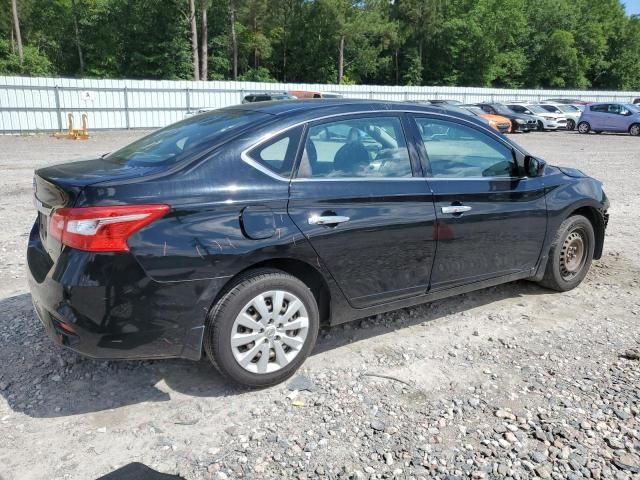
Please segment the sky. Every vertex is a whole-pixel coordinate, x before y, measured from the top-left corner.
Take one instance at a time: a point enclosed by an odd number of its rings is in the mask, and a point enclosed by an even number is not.
[[[626,10],[627,14],[631,15],[634,14],[640,14],[640,0],[623,0],[623,3],[625,3]]]

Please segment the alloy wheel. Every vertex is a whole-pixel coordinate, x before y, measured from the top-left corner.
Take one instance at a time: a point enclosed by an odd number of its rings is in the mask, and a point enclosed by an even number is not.
[[[283,368],[297,357],[307,338],[309,327],[308,313],[303,302],[292,293],[282,290],[274,290],[259,294],[246,304],[237,316],[232,327],[230,341],[234,358],[242,368],[252,373],[262,374],[275,372]]]
[[[632,125],[630,129],[629,128],[629,133],[633,136],[640,136],[640,124],[636,124]]]
[[[582,122],[578,125],[578,129],[579,133],[584,134],[588,133],[590,130],[590,125],[586,122]]]

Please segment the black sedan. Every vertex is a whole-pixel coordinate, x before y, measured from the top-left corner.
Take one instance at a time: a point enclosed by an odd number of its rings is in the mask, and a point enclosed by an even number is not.
[[[432,107],[388,102],[301,100],[248,104],[204,113],[168,126],[104,157],[39,169],[33,178],[38,216],[29,237],[27,255],[30,287],[36,312],[54,341],[88,356],[109,359],[177,357],[198,360],[204,352],[223,375],[247,386],[273,385],[290,376],[311,352],[321,327],[520,279],[531,279],[558,291],[573,289],[584,279],[593,259],[602,256],[608,205],[601,183],[574,169],[550,166],[474,118]]]
[[[495,115],[499,115],[510,119],[512,124],[511,132],[521,132],[526,133],[537,129],[538,126],[537,121],[534,117],[528,115],[517,113],[512,110],[505,105],[500,103],[478,103],[477,106],[487,113]]]

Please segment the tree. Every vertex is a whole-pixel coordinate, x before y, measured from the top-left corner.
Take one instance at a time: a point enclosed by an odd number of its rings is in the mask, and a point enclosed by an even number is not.
[[[13,31],[15,35],[15,39],[17,46],[18,55],[20,63],[22,64],[24,60],[24,54],[23,49],[22,38],[20,28],[20,24],[17,5],[17,0],[11,0],[12,6],[12,11]]]
[[[497,87],[540,87],[618,89],[640,89],[640,19],[627,16],[621,0],[537,0],[529,3],[518,0],[215,0],[1,0],[12,8],[0,9],[0,74],[55,75],[106,78],[198,79],[228,79],[330,83],[492,86]]]
[[[201,16],[201,39],[200,46],[201,44],[200,65],[200,77],[203,81],[208,79],[208,26],[207,13],[209,6],[209,0],[201,0],[200,6]]]
[[[197,24],[196,15],[195,0],[189,0],[189,9],[191,32],[191,48],[192,52],[193,74],[193,80],[199,80],[200,76],[200,66],[198,48],[198,43]]]
[[[238,42],[236,32],[236,14],[235,5],[233,0],[231,0],[229,5],[230,11],[231,38],[231,42],[232,60],[233,72],[232,76],[233,80],[238,80]]]
[[[78,54],[79,66],[79,72],[80,76],[84,75],[84,60],[81,43],[80,32],[78,24],[78,17],[77,0],[71,0],[73,21],[74,25],[74,36]]]

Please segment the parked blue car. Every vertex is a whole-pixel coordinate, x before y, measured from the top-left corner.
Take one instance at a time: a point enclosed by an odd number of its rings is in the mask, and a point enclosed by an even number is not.
[[[594,103],[586,106],[578,122],[578,132],[582,134],[586,134],[593,130],[596,134],[604,131],[617,132],[627,132],[631,135],[636,136],[640,136],[640,109],[637,105],[616,103]]]

